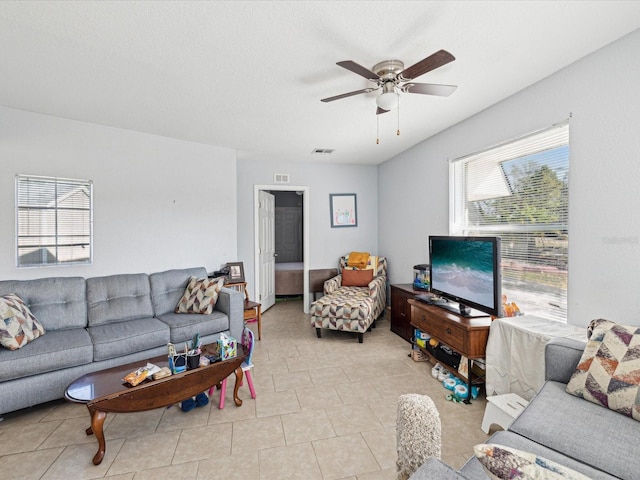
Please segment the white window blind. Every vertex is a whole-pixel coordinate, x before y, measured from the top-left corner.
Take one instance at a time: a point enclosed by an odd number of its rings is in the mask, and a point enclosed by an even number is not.
[[[500,236],[502,240],[502,289],[509,302],[515,301],[523,312],[565,322],[567,309],[568,245],[569,130],[568,122],[451,162],[451,233],[459,235],[483,235]]]
[[[17,267],[24,267],[81,263],[92,263],[92,181],[20,175],[16,175],[16,239]]]

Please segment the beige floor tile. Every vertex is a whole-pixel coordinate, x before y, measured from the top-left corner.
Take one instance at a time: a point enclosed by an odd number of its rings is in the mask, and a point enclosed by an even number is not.
[[[106,447],[105,456],[100,465],[94,465],[92,460],[97,451],[98,446],[96,442],[91,444],[73,445],[66,447],[62,453],[51,466],[41,480],[77,480],[102,478],[109,469],[113,461],[120,451],[125,441],[124,439],[115,439],[106,443]]]
[[[254,376],[271,375],[282,373],[287,373],[288,369],[285,358],[278,358],[273,360],[263,361],[260,363],[254,361],[254,369],[255,373]]]
[[[286,390],[288,391],[276,392],[267,392],[258,396],[255,401],[256,403],[256,417],[263,417],[297,412],[301,410],[295,390]]]
[[[247,451],[239,454],[210,459],[199,462],[197,480],[219,480],[222,478],[225,480],[253,480],[259,478],[258,451]]]
[[[296,413],[281,416],[286,441],[287,445],[306,442],[321,439],[335,437],[336,434],[325,410],[320,408],[319,410],[308,410]]]
[[[178,465],[172,465],[164,467],[160,467],[142,471],[136,472],[133,478],[135,480],[195,480],[197,476],[199,464],[197,461],[185,463]],[[112,477],[107,477],[111,480],[112,480]]]
[[[90,416],[87,414],[81,417],[70,418],[63,420],[57,429],[40,445],[38,449],[56,448],[61,445],[72,445],[89,443],[97,445],[97,441],[94,435],[87,435],[86,430],[90,425]],[[105,426],[112,419],[109,415],[105,420]]]
[[[392,468],[395,467],[397,458],[396,439],[396,430],[395,426],[383,429],[363,432],[361,434],[382,469]]]
[[[290,372],[307,371],[312,369],[316,369],[323,365],[323,359],[319,359],[316,355],[301,355],[294,357],[289,357],[285,358],[289,373]]]
[[[236,454],[281,446],[285,445],[285,441],[282,423],[280,416],[269,416],[271,417],[259,418],[233,422],[232,445],[232,454]]]
[[[63,451],[64,447],[13,454],[0,457],[0,471],[3,480],[39,480]]]
[[[344,372],[342,366],[336,366],[331,368],[325,367],[313,369],[308,371],[312,382],[315,386],[324,386],[329,385],[333,386],[339,384],[345,384],[350,383],[350,380]]]
[[[232,423],[225,423],[216,425],[185,429],[182,430],[180,436],[173,458],[172,463],[176,464],[202,460],[217,456],[225,456],[231,454],[232,431]]]
[[[212,401],[207,404],[206,406],[195,408],[188,412],[182,411],[179,404],[174,405],[169,408],[162,409],[162,416],[155,431],[167,431],[193,428],[207,425],[209,418],[209,413]]]
[[[295,372],[274,374],[273,377],[275,389],[276,392],[312,387],[313,385],[308,371],[297,371]]]
[[[254,418],[256,417],[256,401],[250,398],[243,400],[243,404],[239,407],[232,401],[226,401],[224,409],[219,409],[219,393],[214,393],[210,400],[211,405],[208,423],[209,425],[223,423],[233,422],[239,420],[244,420]]]
[[[365,441],[360,434],[352,434],[354,435],[341,436],[323,440],[319,440],[312,442],[324,480],[339,479],[353,475],[357,476],[366,473],[381,470],[376,460]]]
[[[89,412],[85,404],[74,403],[66,401],[61,401],[60,403],[55,405],[47,415],[43,417],[42,421],[48,421],[78,417],[86,417],[88,422],[90,417]]]
[[[106,475],[113,475],[150,469],[170,465],[180,435],[180,431],[170,431],[135,437],[130,437],[126,439],[125,443],[116,457]],[[107,452],[111,443],[107,440]]]
[[[358,475],[357,480],[397,480],[397,472],[395,467],[392,468],[387,468],[383,470]]]
[[[35,450],[62,424],[62,420],[39,423],[28,423],[22,424],[18,422],[15,426],[11,426],[0,430],[0,456],[31,451]]]
[[[115,438],[131,437],[151,434],[155,432],[165,410],[163,408],[144,412],[128,413],[108,414],[107,417],[113,416],[108,426],[104,428],[105,437],[107,440]],[[177,408],[174,405],[172,409]]]
[[[338,435],[346,435],[373,430],[377,430],[383,427],[376,416],[367,403],[359,405],[354,404],[328,410],[327,411],[328,416],[334,429]]]
[[[323,478],[311,443],[305,443],[261,450],[259,454],[260,480],[322,480]]]
[[[66,402],[61,399],[56,401],[51,402],[14,412],[7,413],[0,416],[3,420],[0,423],[0,431],[1,431],[7,428],[36,423],[43,421],[50,413],[54,411],[57,405]]]
[[[324,386],[322,387],[302,388],[296,390],[301,409],[304,410],[316,410],[322,408],[329,410],[337,407],[341,407],[343,403],[341,398],[336,391],[334,387],[330,386]]]
[[[365,404],[368,402],[373,402],[382,398],[375,387],[375,382],[365,381],[358,382],[354,382],[347,384],[334,385],[336,390],[345,405],[352,404]]]
[[[397,409],[398,397],[394,397],[390,398],[384,398],[368,402],[368,404],[378,420],[384,427],[395,427],[397,420]]]

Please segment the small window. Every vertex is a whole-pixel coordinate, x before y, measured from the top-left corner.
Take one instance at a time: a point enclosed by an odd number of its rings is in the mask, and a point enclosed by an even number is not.
[[[92,181],[80,180],[16,175],[16,251],[18,267],[28,267],[54,265],[83,264],[92,263]]]

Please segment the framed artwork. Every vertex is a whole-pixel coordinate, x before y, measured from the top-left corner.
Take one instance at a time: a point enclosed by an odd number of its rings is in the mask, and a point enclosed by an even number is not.
[[[357,227],[357,207],[356,194],[330,194],[331,227]]]
[[[243,282],[245,281],[245,277],[244,273],[243,262],[230,262],[225,265],[229,268],[228,279],[229,283]]]

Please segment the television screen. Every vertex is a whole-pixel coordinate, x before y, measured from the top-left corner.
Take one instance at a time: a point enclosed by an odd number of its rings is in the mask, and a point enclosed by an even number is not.
[[[429,243],[431,274],[431,289],[433,293],[458,302],[463,306],[467,306],[495,316],[500,316],[501,304],[500,247],[500,237],[471,237],[429,236]]]

